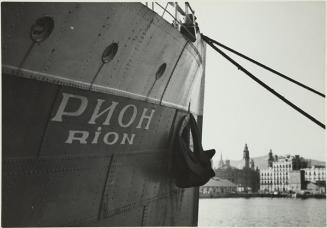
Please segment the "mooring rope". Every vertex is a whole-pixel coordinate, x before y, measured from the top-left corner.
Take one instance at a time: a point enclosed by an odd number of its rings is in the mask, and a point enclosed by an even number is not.
[[[240,70],[242,71],[252,79],[276,96],[284,102],[303,115],[324,129],[325,129],[325,125],[309,114],[290,101],[286,98],[277,92],[262,81],[256,77],[242,66],[226,54],[213,44],[213,43],[210,39],[203,35],[202,36],[203,40],[208,44],[215,50],[225,58],[228,60]]]
[[[206,36],[202,34],[201,35],[203,39],[211,42],[231,52],[253,63],[275,74],[289,81],[318,95],[322,97],[326,97],[324,96],[326,95],[314,89],[287,76],[255,60],[223,44]]]

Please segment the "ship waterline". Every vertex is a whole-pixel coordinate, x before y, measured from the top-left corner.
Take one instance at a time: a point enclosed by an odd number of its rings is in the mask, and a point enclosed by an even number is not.
[[[200,38],[194,43],[187,40],[183,35],[154,12],[139,3],[3,3],[2,8],[3,130],[2,175],[3,179],[2,226],[171,226],[196,225],[198,209],[198,188],[179,188],[175,186],[172,169],[173,143],[179,121],[189,112],[194,114],[200,127],[202,122],[205,46]],[[49,33],[43,32],[50,28]]]

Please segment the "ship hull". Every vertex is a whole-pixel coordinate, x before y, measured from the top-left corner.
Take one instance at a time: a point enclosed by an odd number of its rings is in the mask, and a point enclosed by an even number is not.
[[[3,101],[2,204],[2,226],[197,226],[198,187],[183,189],[175,186],[172,170],[173,145],[179,121],[190,111],[195,115],[201,128],[203,99],[204,46],[201,41],[193,45],[154,13],[141,4],[58,4],[15,3],[2,5],[2,21],[3,61],[2,65]],[[32,21],[44,15],[51,15],[58,24],[49,38],[41,43],[31,42],[27,28]],[[109,64],[103,61],[104,49],[117,41],[119,46],[118,53]],[[132,25],[124,29],[119,28],[121,18]],[[164,62],[165,66],[163,77],[157,73]],[[89,35],[88,39],[76,39],[82,35]],[[94,29],[91,25],[98,27],[96,32],[92,35]],[[109,26],[110,33],[103,31]],[[90,16],[87,22],[83,16]]]

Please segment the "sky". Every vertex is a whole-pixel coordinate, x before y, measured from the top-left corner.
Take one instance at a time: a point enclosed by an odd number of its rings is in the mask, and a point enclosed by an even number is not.
[[[218,162],[221,152],[224,159],[240,160],[246,142],[252,157],[267,155],[270,149],[277,155],[298,154],[306,158],[326,160],[325,130],[297,112],[251,79],[207,45],[207,53],[203,137],[203,145],[205,149],[216,148],[216,155],[213,162]],[[288,2],[210,1],[189,1],[195,12],[200,29],[203,34],[255,59],[292,78],[321,92],[325,93],[325,40],[326,34],[325,13],[326,9],[325,2]],[[252,73],[287,98],[316,118],[321,122],[325,123],[325,99],[293,84],[230,53],[225,51]]]

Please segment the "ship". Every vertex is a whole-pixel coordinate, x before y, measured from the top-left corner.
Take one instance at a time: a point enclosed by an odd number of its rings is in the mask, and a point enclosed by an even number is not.
[[[1,2],[2,20],[2,226],[197,226],[199,197],[198,186],[206,182],[210,176],[197,181],[194,173],[183,171],[187,164],[204,176],[205,172],[195,164],[191,164],[199,153],[204,153],[201,146],[201,134],[203,115],[206,46],[201,36],[194,12],[189,4],[185,2],[185,9],[176,3],[169,3],[165,6],[155,3],[148,5],[140,3],[99,3]],[[190,155],[190,159],[178,163],[177,159],[183,159],[183,155],[176,156],[180,151]],[[212,151],[203,157],[209,167]],[[163,14],[173,17],[173,21],[168,21]],[[154,10],[154,6],[162,10],[160,15]]]

